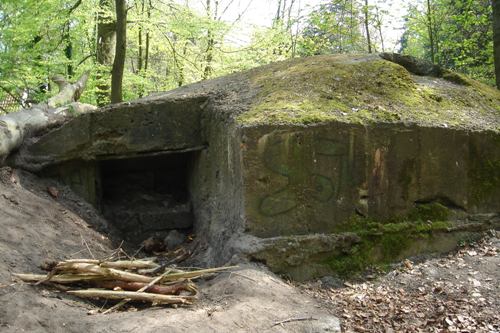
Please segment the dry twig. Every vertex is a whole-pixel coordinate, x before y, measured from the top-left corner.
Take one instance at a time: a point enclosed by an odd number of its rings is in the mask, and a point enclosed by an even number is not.
[[[278,325],[282,325],[285,323],[300,321],[309,321],[318,320],[316,319],[311,316],[309,317],[302,317],[290,318],[280,321],[274,323],[271,327],[277,326]]]

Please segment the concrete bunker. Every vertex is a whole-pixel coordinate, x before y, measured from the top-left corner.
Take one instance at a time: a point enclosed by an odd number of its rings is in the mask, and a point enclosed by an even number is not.
[[[98,206],[106,219],[118,229],[126,240],[133,242],[141,241],[153,235],[164,237],[169,231],[174,229],[187,232],[193,227],[194,219],[189,186],[189,179],[191,175],[192,163],[198,154],[195,152],[167,153],[151,156],[128,158],[118,158],[99,161],[100,191]]]
[[[35,172],[59,165],[56,175],[89,202],[100,208],[106,217],[135,242],[164,230],[193,228],[197,240],[203,242],[203,261],[209,264],[221,264],[240,256],[265,263],[272,271],[301,280],[331,274],[348,274],[373,264],[385,264],[402,258],[428,253],[442,253],[453,249],[458,242],[478,236],[484,230],[500,228],[500,96],[497,91],[469,79],[459,83],[441,76],[432,78],[416,75],[404,67],[375,56],[324,56],[292,60],[196,84],[128,103],[117,104],[80,116],[34,140],[25,142],[10,164]]]

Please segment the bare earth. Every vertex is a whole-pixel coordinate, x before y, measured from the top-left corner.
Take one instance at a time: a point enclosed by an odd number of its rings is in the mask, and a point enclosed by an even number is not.
[[[198,282],[202,293],[200,299],[194,306],[182,308],[154,307],[136,311],[132,310],[106,315],[88,315],[99,308],[95,304],[72,297],[60,291],[23,283],[13,278],[11,273],[42,272],[38,267],[45,258],[60,259],[83,257],[105,258],[115,249],[109,239],[94,229],[109,229],[91,206],[81,201],[66,187],[53,181],[39,179],[27,173],[4,168],[0,170],[0,332],[251,332],[340,332],[339,320],[326,308],[321,308],[320,301],[304,295],[297,289],[257,265],[243,265],[237,272],[220,274],[212,280]],[[47,189],[52,187],[58,191],[57,199],[50,195]],[[309,319],[276,324],[286,319]]]
[[[23,283],[13,278],[12,273],[41,272],[38,266],[46,258],[58,260],[81,257],[105,258],[117,247],[104,235],[109,235],[116,240],[115,233],[90,205],[83,202],[66,187],[51,180],[43,180],[24,172],[3,167],[0,175],[0,332],[340,332],[341,328],[347,332],[500,332],[500,293],[499,280],[500,272],[499,239],[492,236],[474,247],[466,248],[445,258],[429,260],[418,265],[407,261],[399,268],[370,282],[360,283],[346,283],[340,288],[331,288],[325,283],[313,282],[298,286],[288,283],[259,266],[251,264],[241,264],[241,269],[233,273],[223,273],[210,280],[199,282],[201,293],[200,299],[194,306],[174,308],[170,307],[130,308],[126,311],[107,315],[90,315],[100,308],[96,304],[75,298],[57,290]]]

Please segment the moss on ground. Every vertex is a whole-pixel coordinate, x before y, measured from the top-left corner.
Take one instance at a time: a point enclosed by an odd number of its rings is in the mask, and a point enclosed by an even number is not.
[[[250,110],[238,116],[238,123],[246,125],[271,124],[305,124],[335,121],[363,124],[375,122],[403,122],[433,125],[446,123],[448,126],[469,127],[479,120],[477,113],[490,117],[495,116],[500,118],[500,93],[490,87],[447,70],[445,79],[434,78],[428,82],[418,82],[404,67],[374,56],[368,57],[342,56],[318,56],[291,60],[262,67],[250,72],[251,84],[260,92]],[[494,129],[500,129],[500,121],[489,126]]]

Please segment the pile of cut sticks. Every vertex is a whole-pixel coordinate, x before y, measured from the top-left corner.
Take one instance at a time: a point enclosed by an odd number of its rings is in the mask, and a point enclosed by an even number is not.
[[[60,287],[69,294],[85,298],[113,300],[121,301],[103,313],[107,313],[116,310],[130,301],[150,302],[154,305],[161,304],[192,304],[197,298],[198,290],[193,280],[199,278],[219,272],[236,268],[236,266],[191,270],[183,270],[161,266],[153,260],[128,260],[102,261],[95,259],[71,259],[58,262],[45,263],[42,267],[50,272],[46,274],[14,274],[14,276],[26,282],[49,283]],[[75,288],[67,288],[68,285]]]

